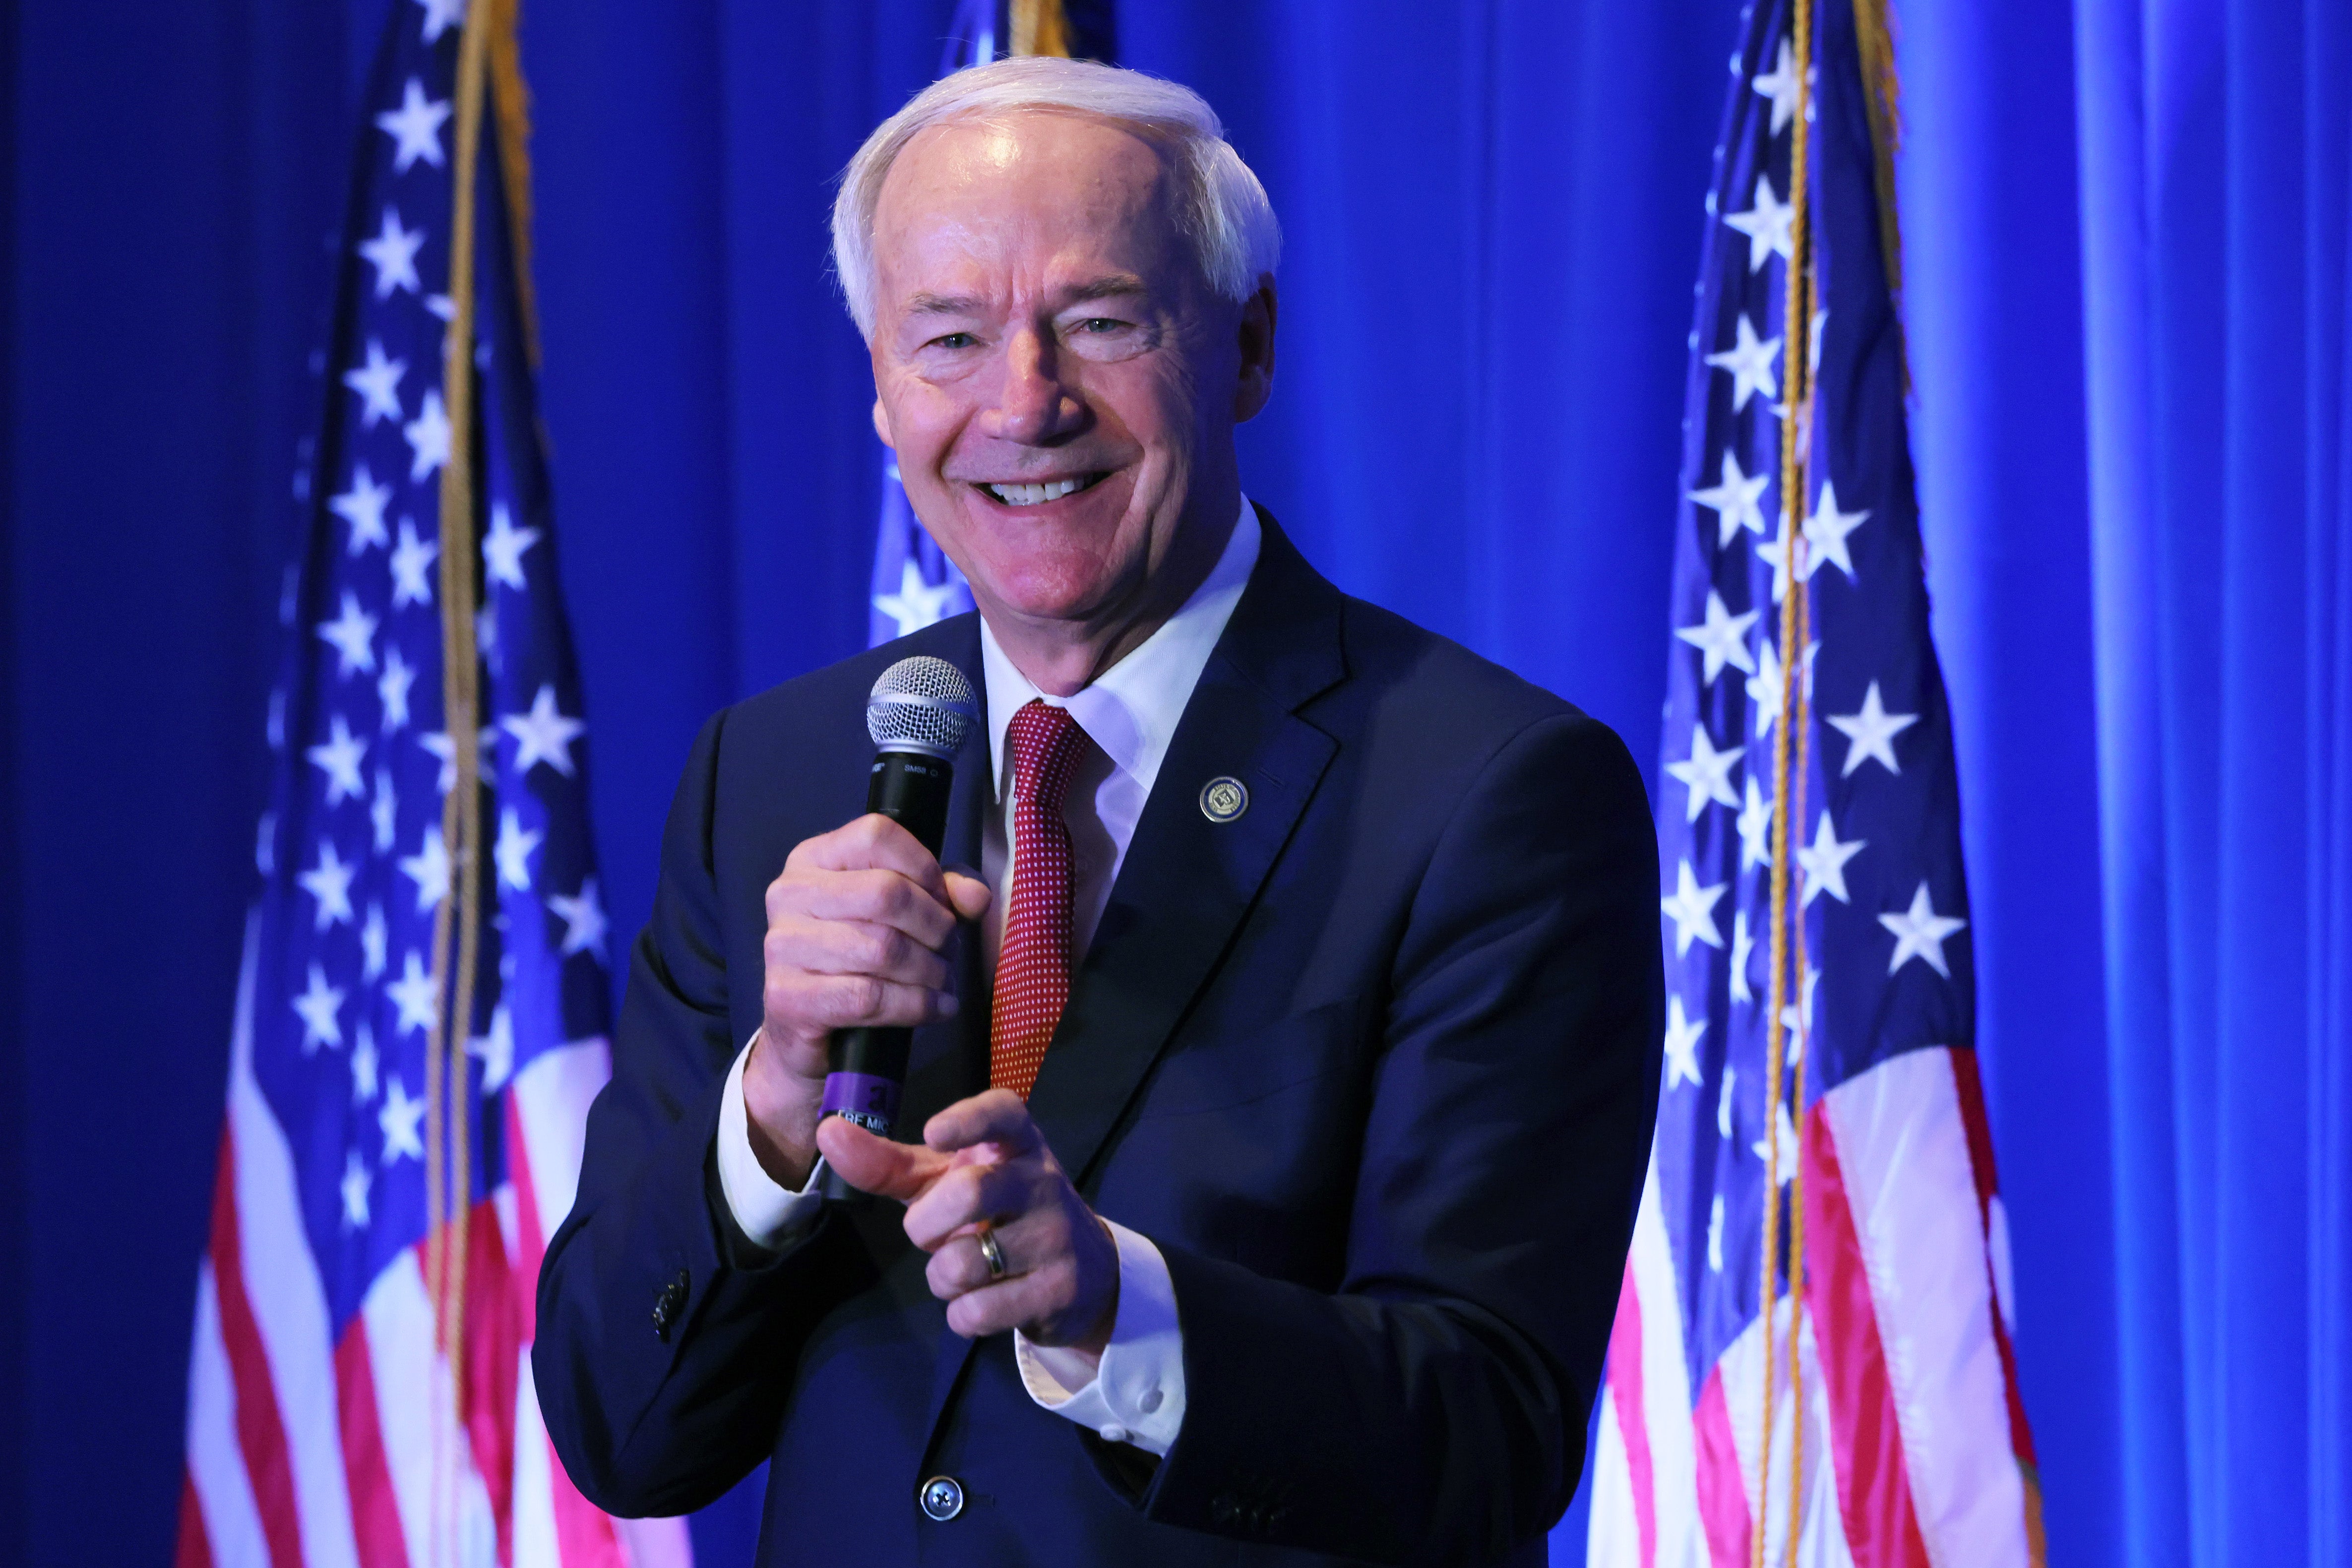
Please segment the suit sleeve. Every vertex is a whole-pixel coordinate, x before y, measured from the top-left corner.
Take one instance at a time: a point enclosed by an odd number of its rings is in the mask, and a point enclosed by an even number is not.
[[[1524,729],[1488,762],[1444,830],[1418,890],[1392,967],[1391,1002],[1358,1177],[1342,1288],[1328,1294],[1163,1244],[1179,1303],[1189,1405],[1181,1434],[1139,1500],[1150,1518],[1221,1534],[1381,1563],[1485,1563],[1542,1533],[1566,1508],[1580,1470],[1586,1420],[1601,1369],[1654,1117],[1663,999],[1654,835],[1640,776],[1617,737],[1597,721],[1566,713]]]
[[[590,1111],[576,1203],[548,1248],[540,1277],[533,1373],[549,1434],[572,1479],[589,1500],[619,1516],[683,1513],[714,1500],[767,1457],[776,1434],[797,1342],[825,1295],[826,1223],[776,1255],[753,1246],[736,1226],[720,1191],[713,1153],[723,1085],[741,1042],[730,1039],[728,977],[712,857],[712,803],[725,715],[719,716],[697,738],[667,823],[654,914],[636,943],[614,1051],[614,1076]]]

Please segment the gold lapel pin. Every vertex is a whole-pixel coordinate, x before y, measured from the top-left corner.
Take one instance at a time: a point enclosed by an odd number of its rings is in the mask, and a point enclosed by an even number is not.
[[[1234,821],[1246,812],[1249,802],[1247,788],[1237,779],[1225,774],[1211,779],[1203,787],[1199,797],[1200,809],[1212,823],[1224,824]]]

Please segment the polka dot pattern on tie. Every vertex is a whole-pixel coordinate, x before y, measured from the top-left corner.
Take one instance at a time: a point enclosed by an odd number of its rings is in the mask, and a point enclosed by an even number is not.
[[[1013,866],[994,986],[991,1035],[991,1084],[1028,1098],[1068,997],[1073,922],[1072,845],[1062,813],[1066,793],[1089,737],[1066,710],[1034,699],[1012,716],[1007,731],[1014,763]]]

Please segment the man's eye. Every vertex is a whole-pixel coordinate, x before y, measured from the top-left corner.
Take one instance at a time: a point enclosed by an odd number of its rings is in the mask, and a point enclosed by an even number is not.
[[[1112,318],[1089,318],[1079,321],[1078,326],[1080,331],[1097,334],[1112,332],[1124,329],[1128,323]]]
[[[972,333],[958,331],[943,335],[931,341],[929,346],[950,349],[959,349],[971,345],[977,342]]]

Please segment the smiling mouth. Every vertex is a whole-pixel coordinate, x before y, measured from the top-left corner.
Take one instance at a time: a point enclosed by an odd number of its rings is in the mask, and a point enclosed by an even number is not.
[[[1042,505],[1089,489],[1108,476],[1107,470],[1035,483],[1003,482],[977,482],[973,488],[998,503],[1010,507]]]

